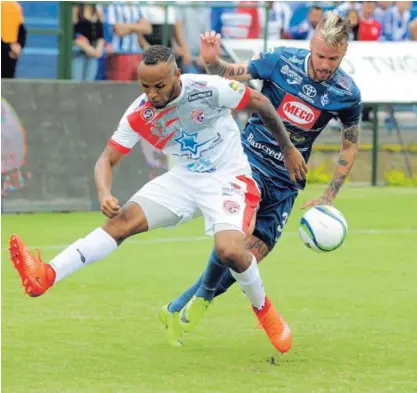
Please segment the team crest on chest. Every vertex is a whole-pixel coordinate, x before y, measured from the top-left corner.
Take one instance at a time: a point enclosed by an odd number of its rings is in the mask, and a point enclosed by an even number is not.
[[[204,116],[204,111],[201,109],[194,109],[191,114],[191,117],[194,122],[201,125],[203,123],[205,115]]]

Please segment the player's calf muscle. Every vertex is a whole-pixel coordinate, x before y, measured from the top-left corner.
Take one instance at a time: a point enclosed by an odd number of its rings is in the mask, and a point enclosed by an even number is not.
[[[127,238],[135,234],[146,232],[148,229],[148,224],[145,216],[142,210],[139,205],[133,204],[128,204],[127,206],[123,207],[118,215],[106,221],[102,228],[104,230],[111,236],[113,237],[118,244],[120,244]]]
[[[267,245],[260,239],[255,236],[251,235],[246,241],[246,248],[254,255],[257,260],[258,263],[268,255],[270,251]]]

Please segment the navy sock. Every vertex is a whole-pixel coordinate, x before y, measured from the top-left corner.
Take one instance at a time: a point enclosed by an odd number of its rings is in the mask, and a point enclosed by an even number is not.
[[[227,291],[228,288],[233,285],[236,281],[231,274],[229,269],[226,270],[228,271],[225,271],[215,293],[215,297],[216,297],[222,294]]]
[[[215,249],[213,249],[206,269],[203,274],[203,278],[202,283],[198,289],[195,295],[201,297],[202,297],[206,300],[210,301],[214,298],[218,285],[219,285],[224,273],[228,271],[228,267],[224,266],[218,256]]]
[[[169,312],[179,312],[188,302],[196,292],[201,285],[203,281],[203,275],[201,275],[198,281],[195,283],[184,292],[177,298],[169,304],[168,309]]]

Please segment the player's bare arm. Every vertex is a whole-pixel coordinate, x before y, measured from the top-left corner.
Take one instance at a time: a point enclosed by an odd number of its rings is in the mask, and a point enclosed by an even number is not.
[[[225,62],[218,57],[220,53],[220,42],[221,36],[213,31],[211,32],[206,32],[200,36],[200,51],[201,57],[204,61],[206,70],[209,74],[218,75],[230,79],[241,81],[248,81],[252,79],[252,77],[249,72],[247,63],[238,64]]]
[[[120,209],[119,202],[115,197],[111,195],[111,189],[112,169],[121,159],[125,155],[108,144],[105,149],[97,161],[95,167],[95,180],[98,197],[101,207],[102,213],[108,217],[111,218],[118,214]]]
[[[258,91],[251,89],[251,96],[247,106],[248,107],[258,112],[265,126],[271,133],[274,138],[279,144],[284,154],[284,163],[289,172],[291,180],[294,182],[297,180],[303,180],[307,172],[307,166],[302,155],[291,141],[288,133],[281,119],[278,115],[274,107],[268,98]]]
[[[322,196],[312,201],[305,203],[302,208],[321,204],[332,205],[333,201],[337,195],[350,173],[356,158],[359,148],[360,125],[356,124],[354,125],[344,126],[342,132],[342,139],[341,152],[331,181],[328,187]]]

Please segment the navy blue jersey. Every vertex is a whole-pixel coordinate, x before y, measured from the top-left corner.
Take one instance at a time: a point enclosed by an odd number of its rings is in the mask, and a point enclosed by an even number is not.
[[[269,98],[283,121],[292,141],[307,161],[311,153],[313,143],[332,118],[339,118],[344,126],[359,124],[361,109],[361,102],[360,91],[351,78],[339,68],[329,81],[323,82],[315,82],[308,76],[307,67],[310,54],[309,50],[286,47],[278,47],[262,53],[248,63],[249,72],[253,78],[263,80],[262,93]],[[253,166],[258,167],[270,177],[293,187],[283,161],[284,156],[278,144],[273,138],[271,134],[264,126],[258,114],[254,113],[249,120],[242,136],[242,142]],[[305,181],[298,183],[297,188],[302,189],[305,185]]]

